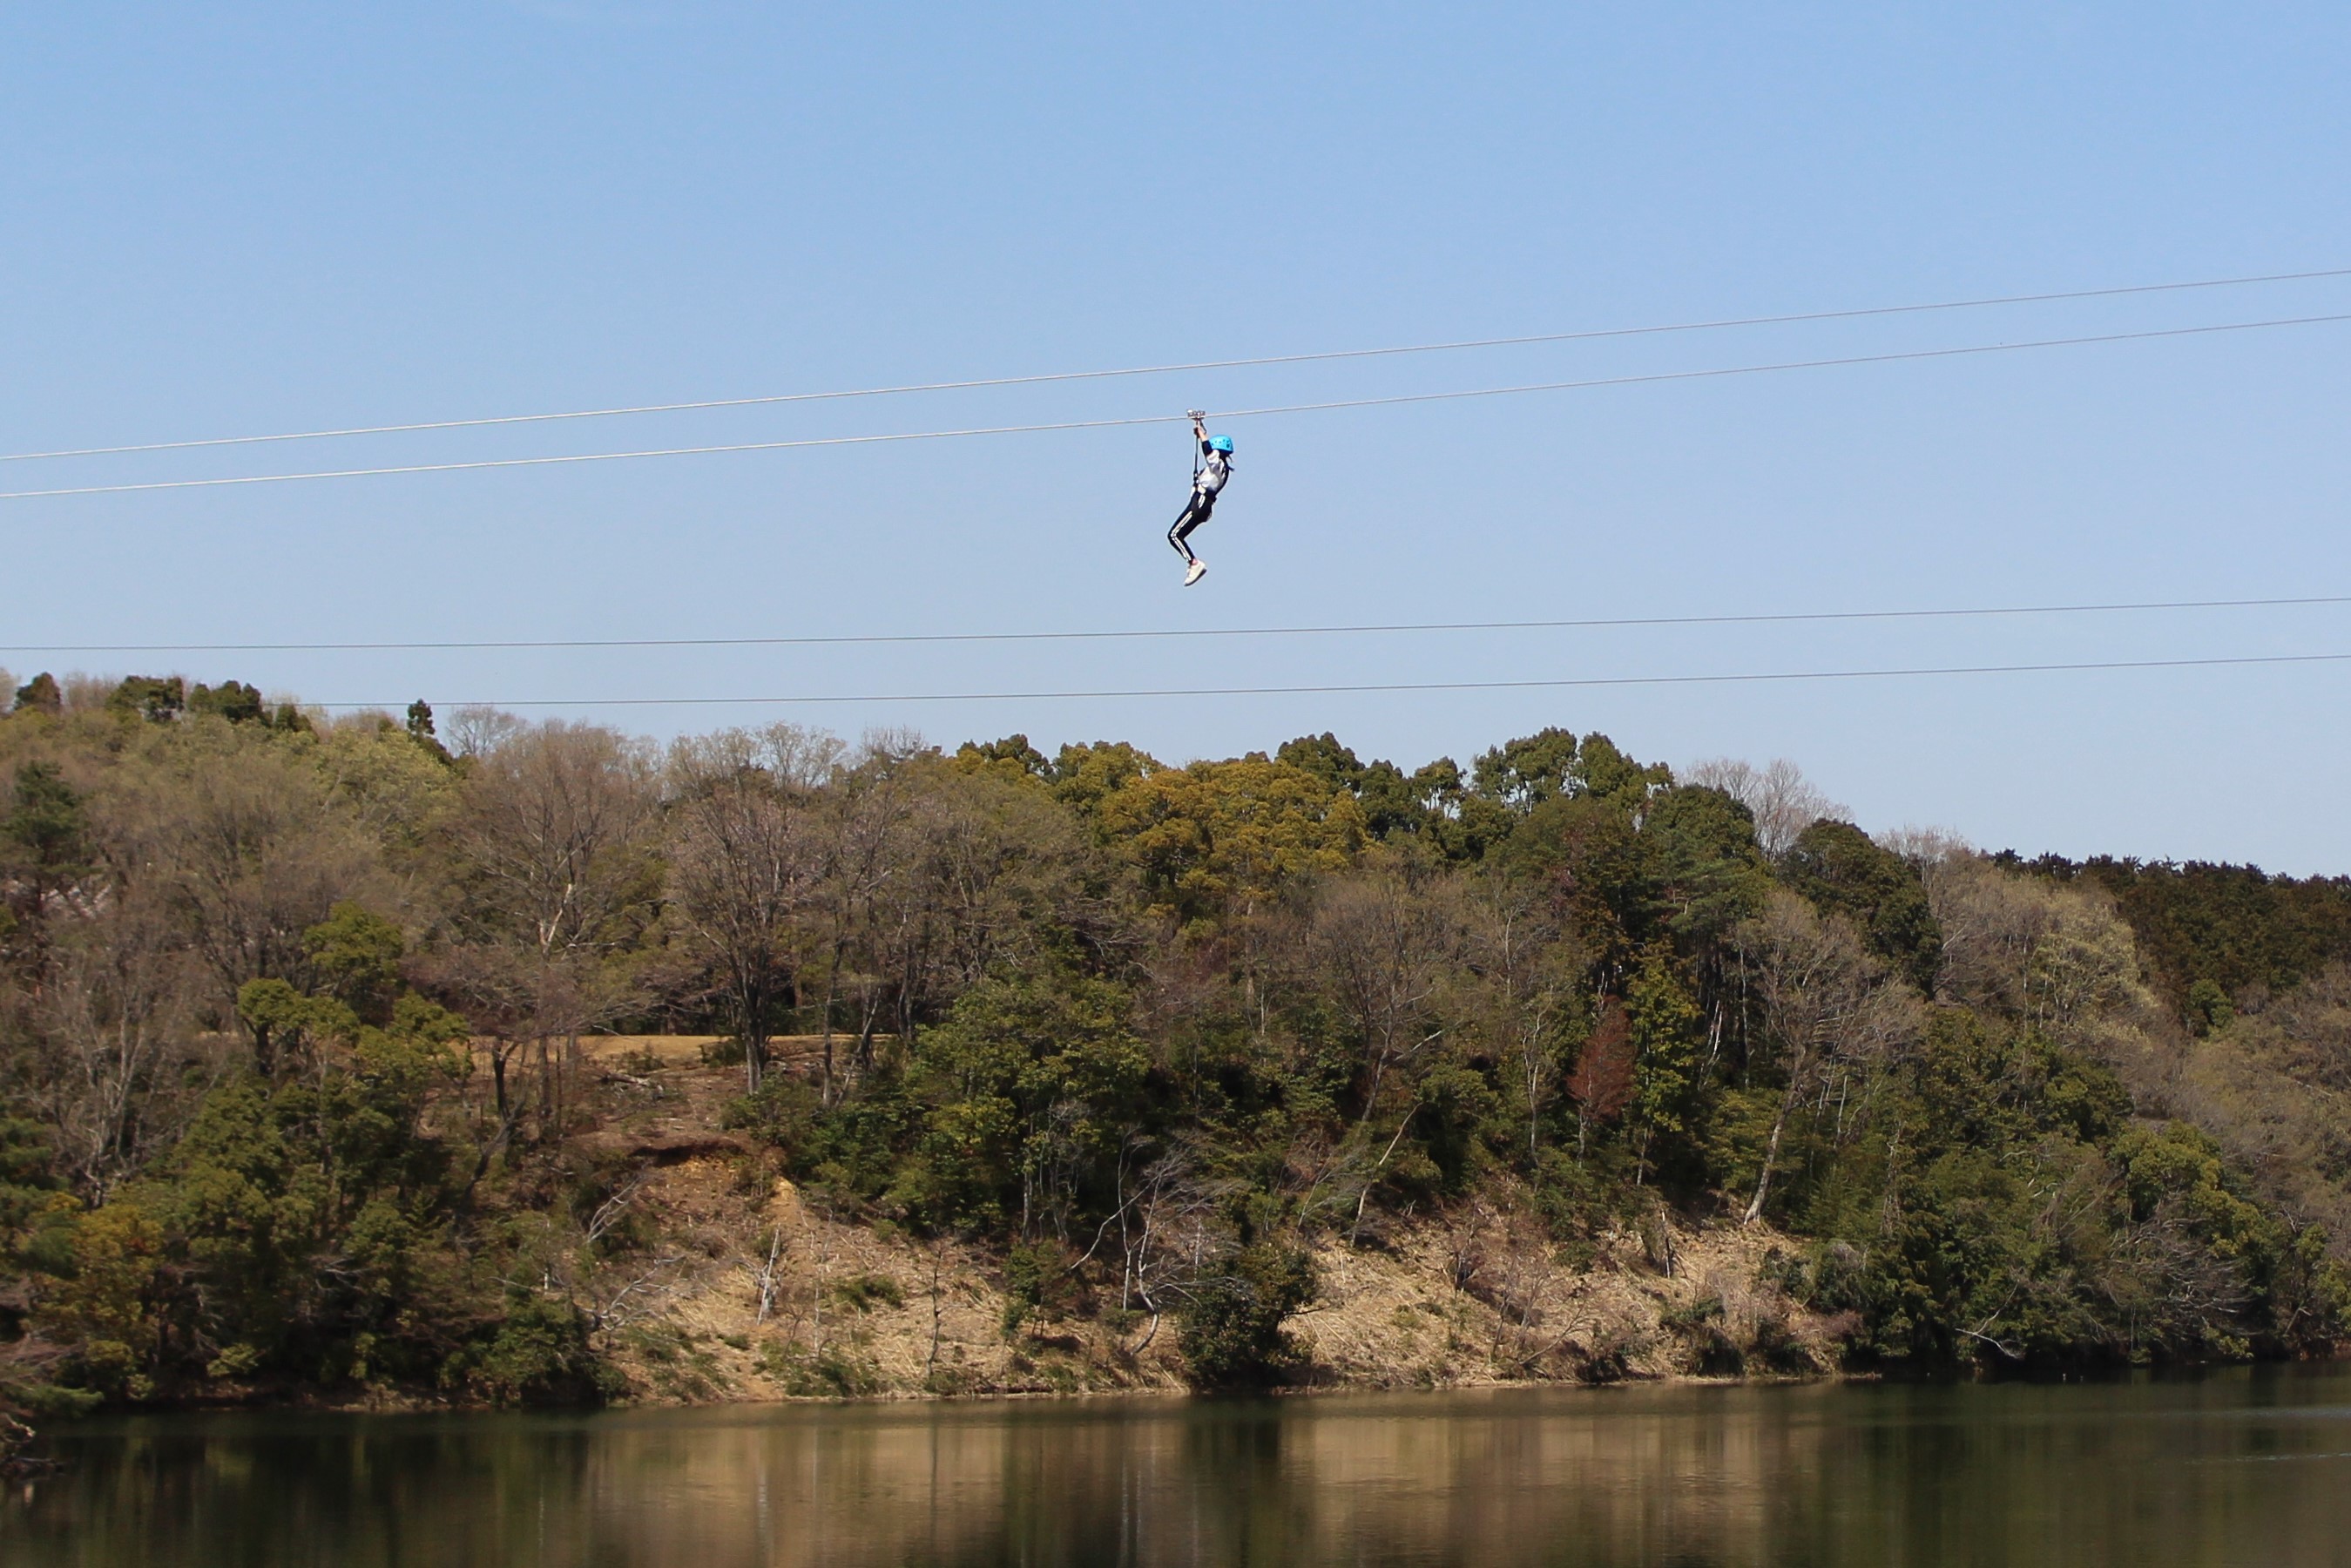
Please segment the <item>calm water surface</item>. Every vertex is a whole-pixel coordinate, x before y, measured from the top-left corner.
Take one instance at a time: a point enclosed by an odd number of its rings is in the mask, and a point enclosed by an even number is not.
[[[570,1565],[733,1568],[776,1564],[2351,1564],[2351,1366],[2238,1370],[2193,1380],[2044,1385],[1552,1390],[1289,1399],[757,1408],[566,1416],[163,1417],[82,1424],[56,1444],[68,1471],[0,1500],[0,1563],[48,1565]]]

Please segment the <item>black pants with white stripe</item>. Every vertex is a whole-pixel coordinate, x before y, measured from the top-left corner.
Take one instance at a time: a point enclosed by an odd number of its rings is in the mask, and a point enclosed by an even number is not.
[[[1184,510],[1172,525],[1168,534],[1169,542],[1189,563],[1196,559],[1186,542],[1189,535],[1211,516],[1217,498],[1215,492],[1196,488]]]

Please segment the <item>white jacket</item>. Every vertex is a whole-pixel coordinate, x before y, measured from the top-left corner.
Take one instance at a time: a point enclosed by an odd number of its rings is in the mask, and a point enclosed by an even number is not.
[[[1195,488],[1209,495],[1218,494],[1229,477],[1230,463],[1227,454],[1207,445],[1205,440],[1202,444],[1203,465],[1195,481]]]

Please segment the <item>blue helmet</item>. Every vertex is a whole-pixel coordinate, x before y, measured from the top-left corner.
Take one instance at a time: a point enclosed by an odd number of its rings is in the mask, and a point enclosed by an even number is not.
[[[1212,449],[1223,454],[1231,455],[1234,451],[1234,444],[1230,435],[1217,434],[1208,438],[1207,444]]]

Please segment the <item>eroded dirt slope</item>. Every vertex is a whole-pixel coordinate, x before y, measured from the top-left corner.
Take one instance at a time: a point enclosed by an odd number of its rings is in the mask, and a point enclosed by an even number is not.
[[[657,1402],[1180,1389],[1186,1386],[1175,1323],[1103,1303],[1017,1313],[995,1257],[831,1212],[719,1122],[735,1072],[702,1065],[694,1041],[605,1043],[595,1053],[606,1113],[601,1126],[577,1141],[580,1155],[621,1172],[611,1224],[626,1224],[636,1240],[601,1268],[596,1286],[607,1347],[638,1399]],[[1696,1227],[1667,1217],[1563,1249],[1526,1213],[1484,1202],[1315,1245],[1318,1299],[1288,1324],[1300,1353],[1299,1382],[1318,1386],[1444,1387],[1519,1382],[1826,1372],[1839,1324],[1805,1314],[1769,1282],[1769,1259],[1791,1244],[1766,1227]]]

